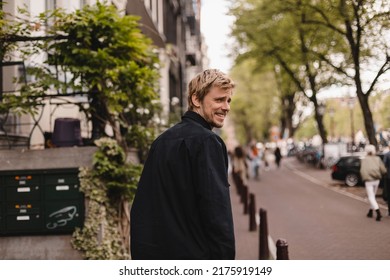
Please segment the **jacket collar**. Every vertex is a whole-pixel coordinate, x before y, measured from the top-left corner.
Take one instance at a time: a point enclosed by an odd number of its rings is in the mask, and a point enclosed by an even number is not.
[[[182,116],[182,120],[189,119],[193,120],[194,121],[202,126],[207,129],[212,130],[212,128],[208,122],[199,114],[193,111],[188,111]]]

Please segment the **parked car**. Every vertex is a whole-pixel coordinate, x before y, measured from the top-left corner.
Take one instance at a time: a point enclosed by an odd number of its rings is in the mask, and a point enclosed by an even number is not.
[[[352,154],[350,155],[342,156],[332,167],[332,171],[331,176],[333,180],[338,180],[343,181],[348,186],[352,187],[358,185],[363,185],[360,175],[360,168],[361,160],[365,156],[362,154]],[[383,161],[383,154],[378,154],[378,155]],[[383,182],[381,182],[379,187],[383,187]]]

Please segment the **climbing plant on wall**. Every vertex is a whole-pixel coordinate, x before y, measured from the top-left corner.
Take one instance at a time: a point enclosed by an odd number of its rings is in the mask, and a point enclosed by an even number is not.
[[[129,203],[133,199],[141,171],[142,166],[137,164],[133,164],[126,162],[126,157],[124,151],[113,138],[101,138],[95,142],[98,148],[93,158],[93,165],[92,169],[82,168],[80,171],[80,190],[84,192],[86,200],[86,211],[87,215],[82,229],[78,229],[74,232],[72,243],[75,248],[84,254],[85,259],[125,259],[129,258]]]

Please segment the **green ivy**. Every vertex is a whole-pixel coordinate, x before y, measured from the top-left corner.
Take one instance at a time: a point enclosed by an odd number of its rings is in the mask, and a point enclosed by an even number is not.
[[[122,148],[118,145],[116,141],[110,138],[102,138],[94,142],[98,148],[93,157],[93,169],[81,168],[79,173],[80,181],[80,190],[85,193],[86,207],[86,214],[84,227],[75,231],[73,235],[72,242],[73,247],[83,253],[85,259],[101,259],[108,260],[129,259],[130,255],[128,245],[125,240],[129,233],[122,230],[124,215],[127,223],[129,221],[123,211],[123,207],[128,207],[129,203],[133,200],[137,185],[142,169],[142,165],[127,163],[125,154]]]

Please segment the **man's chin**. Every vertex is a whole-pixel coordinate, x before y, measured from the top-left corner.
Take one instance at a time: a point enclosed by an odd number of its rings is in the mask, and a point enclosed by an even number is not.
[[[224,124],[223,122],[221,123],[214,123],[216,122],[212,123],[212,125],[211,126],[215,128],[222,128]]]

